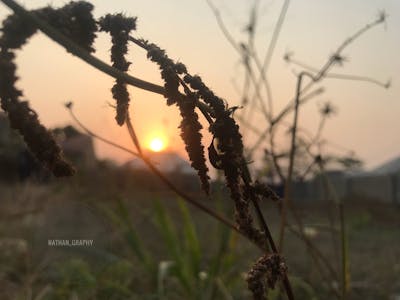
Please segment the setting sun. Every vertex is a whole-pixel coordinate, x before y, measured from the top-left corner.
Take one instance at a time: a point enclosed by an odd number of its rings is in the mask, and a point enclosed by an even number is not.
[[[159,152],[165,148],[165,143],[161,138],[157,137],[154,137],[150,142],[149,146],[150,150],[154,151],[155,152]]]

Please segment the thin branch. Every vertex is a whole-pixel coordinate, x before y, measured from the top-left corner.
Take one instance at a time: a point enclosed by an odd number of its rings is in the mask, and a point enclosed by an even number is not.
[[[83,130],[89,135],[103,142],[126,152],[133,155],[138,158],[142,159],[155,175],[163,182],[173,191],[184,200],[193,205],[207,214],[216,219],[240,234],[247,238],[241,231],[236,228],[236,226],[222,216],[217,213],[198,201],[192,198],[179,189],[156,167],[154,165],[148,158],[127,148],[117,144],[107,139],[100,136],[89,129],[78,119],[73,111],[72,106],[68,104],[67,108],[70,114],[73,119],[78,125]]]
[[[380,16],[379,18],[372,22],[367,24],[343,42],[337,49],[332,56],[330,56],[323,66],[318,70],[314,68],[307,65],[302,66],[317,73],[315,74],[311,74],[305,71],[298,75],[298,80],[301,74],[309,76],[312,80],[303,88],[296,92],[296,96],[293,103],[291,100],[288,105],[283,109],[279,115],[275,117],[271,125],[274,126],[282,120],[292,109],[296,110],[298,107],[306,102],[306,99],[300,99],[301,95],[312,87],[316,83],[322,79],[327,77],[329,73],[330,68],[336,64],[343,62],[343,57],[341,56],[341,52],[356,39],[368,30],[377,25],[385,21],[385,17]],[[256,144],[258,148],[258,143],[261,143],[262,139],[260,138]],[[290,56],[286,56],[286,60],[291,61]],[[265,131],[265,135],[272,130],[268,129]],[[391,83],[387,83],[384,87],[388,87]],[[335,75],[341,75],[340,73]],[[285,187],[286,190],[287,183]]]
[[[359,81],[372,83],[384,88],[389,88],[391,84],[390,80],[386,81],[388,82],[383,82],[373,78],[366,76],[362,76],[349,74],[333,73],[326,73],[325,78],[339,79],[346,80]],[[287,60],[288,62],[301,67],[310,71],[316,72],[319,70],[318,69],[314,67],[299,61],[292,58],[288,58]]]
[[[276,46],[278,38],[280,34],[286,15],[290,2],[290,0],[285,0],[283,5],[277,22],[275,26],[273,34],[262,65],[259,60],[257,55],[254,55],[254,59],[259,70],[260,76],[255,85],[255,90],[259,90],[262,81],[264,83],[266,90],[267,99],[269,106],[270,113],[268,122],[272,122],[273,106],[272,93],[268,78],[266,74]]]
[[[351,36],[344,41],[337,49],[334,53],[321,68],[317,74],[314,78],[319,80],[313,80],[302,89],[301,94],[305,92],[309,89],[318,81],[326,75],[330,68],[330,67],[339,62],[341,62],[337,60],[342,59],[341,54],[343,50],[363,34],[373,27],[382,23],[386,20],[381,14],[376,20],[366,25],[357,31]],[[294,103],[295,99],[290,101],[288,105],[283,109],[279,115],[274,118],[273,122],[276,123],[286,116],[294,107]],[[300,100],[300,105],[304,104],[304,101]]]
[[[135,146],[138,151],[140,156],[143,156],[143,154],[141,146],[136,134],[136,133],[132,124],[130,116],[129,111],[127,111],[126,116],[126,123],[129,134]]]
[[[321,172],[322,177],[326,184],[330,187],[331,193],[333,197],[334,203],[336,203],[338,207],[339,221],[340,227],[341,251],[341,285],[342,299],[345,299],[346,294],[349,287],[349,281],[350,279],[348,275],[349,271],[347,245],[346,221],[345,217],[344,208],[344,203],[337,195],[334,191],[332,184],[329,178],[326,174],[324,167],[321,162],[319,165]]]
[[[287,223],[287,210],[289,205],[291,189],[292,177],[293,173],[294,161],[296,149],[296,137],[298,120],[298,116],[300,99],[300,95],[302,87],[302,82],[304,77],[308,74],[303,72],[298,75],[297,83],[295,101],[294,119],[293,124],[291,139],[291,146],[290,151],[288,172],[286,180],[285,179],[284,196],[281,212],[281,221],[279,237],[279,248],[282,252],[285,230]]]
[[[142,89],[163,95],[164,93],[164,88],[160,86],[137,78],[129,75],[114,68],[93,56],[85,50],[47,23],[25,9],[14,1],[12,0],[0,0],[17,14],[25,18],[31,22],[44,33],[53,40],[64,47],[69,52],[78,57],[99,70],[115,78],[123,80],[127,83]]]
[[[211,0],[206,0],[207,3],[211,9],[213,13],[222,32],[227,40],[231,45],[240,55],[242,54],[239,46],[234,39],[227,28],[226,27],[223,21],[219,11],[212,2]]]
[[[165,95],[165,88],[161,86],[135,77],[121,71],[107,64],[95,57],[68,38],[61,34],[58,30],[25,9],[13,0],[0,0],[2,2],[17,14],[25,18],[54,41],[64,47],[69,52],[78,57],[90,65],[104,73],[114,78],[122,80],[128,84],[147,91],[162,95]],[[197,105],[203,109],[209,111],[210,109],[207,105],[198,101]]]
[[[103,142],[112,146],[128,153],[138,158],[140,158],[141,157],[139,153],[133,151],[126,147],[120,145],[100,136],[92,131],[88,128],[77,118],[72,109],[72,103],[70,102],[65,105],[69,112],[72,118],[78,125],[82,129],[89,135],[96,139],[97,139]]]
[[[254,144],[250,149],[250,153],[252,153],[258,149],[262,143],[269,133],[270,131],[270,127],[263,131],[262,133]],[[303,103],[323,93],[324,91],[324,89],[323,88],[319,88],[315,90],[306,95],[302,98]],[[276,125],[275,122],[276,121],[273,121],[273,125]]]
[[[272,93],[268,78],[266,74],[275,49],[280,32],[286,16],[287,11],[289,6],[290,0],[285,0],[283,5],[277,22],[275,26],[274,31],[265,56],[263,64],[259,61],[258,56],[254,52],[254,59],[259,70],[260,76],[255,85],[255,90],[258,91],[262,81],[264,84],[266,89],[267,101],[269,104],[269,110],[270,112],[269,119],[266,120],[271,123],[273,112],[273,106]]]
[[[262,74],[267,70],[271,61],[277,42],[279,36],[287,13],[290,2],[290,0],[285,0],[285,2],[283,3],[281,11],[276,25],[275,26],[273,34],[265,57],[262,69]]]
[[[269,123],[271,119],[272,100],[270,100],[272,97],[269,83],[267,79],[263,73],[261,64],[255,55],[254,46],[253,47],[255,29],[257,18],[257,7],[260,1],[256,1],[253,7],[249,27],[251,27],[251,30],[249,30],[249,37],[248,46],[244,48],[239,45],[234,39],[227,28],[222,18],[218,9],[212,4],[211,0],[207,0],[207,2],[214,14],[218,24],[222,32],[228,41],[232,46],[238,53],[240,57],[244,57],[243,62],[246,71],[246,75],[245,79],[246,83],[250,78],[255,88],[255,97],[259,100],[263,113]],[[252,70],[249,58],[253,58],[259,71],[262,75],[262,79],[265,85],[268,99],[269,107],[269,112],[266,108],[262,97],[259,89],[260,81],[255,78],[253,70]],[[250,102],[253,103],[253,100]]]
[[[386,82],[382,82],[377,80],[376,79],[365,76],[352,75],[348,74],[330,73],[325,77],[335,79],[349,80],[356,81],[360,81],[372,83],[387,89],[388,88],[390,87],[391,83],[390,79]]]

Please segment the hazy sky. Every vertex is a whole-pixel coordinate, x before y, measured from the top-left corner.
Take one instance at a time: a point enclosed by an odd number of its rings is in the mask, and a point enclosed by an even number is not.
[[[336,106],[339,113],[328,121],[324,135],[329,141],[353,150],[365,161],[367,167],[372,167],[400,154],[400,136],[397,129],[400,123],[400,58],[400,35],[396,28],[400,28],[400,0],[352,0],[346,1],[294,0],[290,4],[268,75],[272,86],[276,110],[284,106],[294,94],[295,86],[294,66],[287,65],[282,58],[285,51],[293,51],[298,59],[315,66],[320,66],[346,37],[375,18],[380,10],[384,9],[389,15],[386,25],[374,28],[344,51],[348,60],[343,67],[333,70],[342,73],[369,76],[382,81],[392,79],[392,87],[387,90],[375,85],[359,82],[328,79],[320,85],[326,87],[326,92],[309,103],[300,113],[300,125],[314,132],[318,122],[318,104],[328,100]],[[138,17],[138,29],[134,35],[154,42],[166,50],[169,56],[185,63],[191,73],[199,73],[207,84],[232,105],[238,104],[240,99],[232,84],[233,79],[240,84],[241,70],[237,54],[227,42],[218,27],[215,18],[205,0],[157,0],[141,1],[129,0],[102,1],[93,1],[97,18],[106,13],[123,12],[127,15]],[[96,70],[69,54],[64,49],[41,34],[35,36],[18,54],[18,73],[21,79],[18,84],[24,91],[26,97],[47,126],[65,125],[71,121],[62,104],[67,101],[74,100],[76,112],[82,121],[98,133],[119,143],[130,146],[129,139],[125,128],[120,128],[114,120],[114,111],[108,104],[114,104],[110,90],[114,80]],[[170,148],[182,152],[183,147],[178,133],[179,115],[176,107],[166,107],[164,98],[135,88],[130,88],[132,97],[131,115],[140,137],[146,144],[151,136],[160,134],[168,136]],[[214,4],[221,9],[222,16],[238,41],[245,39],[244,28],[248,18],[250,1],[238,0],[214,0]],[[261,0],[261,18],[258,29],[257,46],[259,53],[263,57],[283,1],[267,1]],[[156,66],[147,61],[144,51],[131,46],[129,58],[133,63],[130,69],[130,74],[162,85]],[[96,152],[101,157],[110,157],[122,162],[130,156],[96,141]],[[100,34],[96,43],[96,56],[109,62],[110,38],[106,35]],[[26,0],[22,4],[29,8],[35,8],[45,5],[50,1]],[[0,19],[4,18],[10,11],[0,3]],[[263,130],[262,117],[256,115],[253,120]],[[51,4],[58,7],[67,1],[52,0]],[[245,142],[251,145],[253,141],[250,136]]]

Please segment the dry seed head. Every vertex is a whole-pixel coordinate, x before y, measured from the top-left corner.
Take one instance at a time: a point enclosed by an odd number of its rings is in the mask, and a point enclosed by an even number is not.
[[[209,182],[208,169],[205,163],[204,148],[201,142],[202,135],[201,135],[200,131],[202,127],[198,120],[198,116],[195,110],[195,99],[191,99],[188,97],[184,97],[177,103],[181,113],[182,119],[180,127],[181,129],[181,136],[185,144],[185,148],[189,156],[191,162],[191,166],[196,169],[201,182],[202,188],[208,195],[210,188]]]
[[[254,227],[253,220],[250,212],[249,205],[250,197],[255,197],[254,193],[248,191],[243,193],[240,185],[243,160],[243,146],[242,137],[239,131],[239,127],[231,116],[237,108],[227,108],[225,101],[218,97],[205,85],[200,77],[187,74],[184,78],[185,82],[190,85],[205,102],[209,104],[214,111],[215,122],[210,126],[209,130],[213,135],[213,139],[208,149],[210,162],[215,168],[223,170],[231,198],[234,202],[235,208],[235,220],[239,230],[247,236],[251,240],[264,249],[267,243],[264,232]]]
[[[189,156],[191,162],[191,166],[196,170],[200,179],[202,188],[209,195],[210,186],[209,181],[208,170],[204,153],[204,147],[201,142],[202,136],[200,132],[202,126],[198,120],[198,116],[195,110],[198,99],[197,94],[193,93],[188,89],[185,89],[186,95],[182,95],[179,91],[180,84],[178,74],[182,74],[187,72],[185,65],[181,63],[176,63],[167,56],[164,50],[160,48],[156,45],[143,42],[144,46],[147,51],[147,57],[154,62],[158,64],[161,70],[161,75],[165,83],[165,98],[167,98],[167,104],[171,105],[176,103],[179,108],[182,119],[180,126],[181,132],[181,136],[185,144],[185,148]]]
[[[99,22],[100,30],[101,31],[109,32],[112,38],[111,59],[113,66],[121,71],[125,72],[128,70],[130,63],[124,58],[128,51],[128,47],[127,47],[129,35],[131,31],[136,29],[136,18],[132,18],[126,17],[121,14],[114,14],[116,15],[107,14],[106,16],[101,18]],[[117,112],[116,117],[117,122],[121,127],[125,122],[127,113],[129,106],[130,98],[126,83],[122,79],[117,79],[115,84],[111,89],[113,97],[117,102],[117,106],[116,108]]]
[[[284,262],[282,257],[278,254],[265,254],[255,263],[248,273],[246,279],[248,283],[248,288],[253,294],[254,300],[260,300],[267,299],[266,297],[267,289],[269,288],[274,289],[277,282],[282,279],[286,276],[287,268]]]
[[[69,176],[73,174],[74,170],[69,163],[65,161],[61,149],[57,144],[53,136],[40,122],[37,115],[29,106],[28,102],[19,99],[22,95],[21,91],[15,88],[15,83],[17,79],[16,72],[16,66],[14,62],[15,54],[8,49],[13,49],[20,48],[27,40],[32,35],[36,32],[35,28],[15,15],[9,17],[3,22],[2,35],[0,38],[0,89],[1,107],[7,114],[12,128],[19,131],[30,150],[39,161],[57,177],[64,176]],[[49,8],[38,10],[31,12],[41,16],[54,26],[62,26],[67,32],[63,33],[75,40],[78,38],[72,28],[82,19],[79,13],[83,12],[83,16],[90,20],[90,13],[91,7],[79,2],[77,3],[68,5],[58,10],[54,10]],[[86,44],[80,40],[89,50],[94,34],[93,32],[86,32],[89,37]],[[58,23],[54,24],[56,18]],[[84,33],[80,37],[85,36],[85,30]]]

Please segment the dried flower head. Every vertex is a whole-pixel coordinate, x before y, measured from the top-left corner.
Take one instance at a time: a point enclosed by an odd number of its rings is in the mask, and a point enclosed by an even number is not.
[[[320,107],[319,111],[321,114],[322,115],[326,117],[329,117],[337,113],[337,108],[333,106],[330,102],[326,102]]]
[[[158,64],[161,70],[161,75],[164,80],[165,96],[168,105],[176,104],[179,108],[182,119],[180,126],[181,132],[181,136],[185,144],[185,148],[189,156],[191,162],[191,166],[196,170],[200,179],[203,190],[208,194],[210,189],[209,181],[208,170],[204,153],[204,148],[201,141],[202,137],[200,130],[203,128],[198,119],[198,116],[195,110],[198,99],[198,95],[192,92],[184,86],[186,95],[182,95],[179,91],[180,81],[178,75],[188,72],[185,65],[181,63],[176,63],[166,55],[165,51],[159,48],[157,45],[142,41],[143,45],[147,51],[147,55],[149,59]]]
[[[239,127],[231,116],[238,107],[229,108],[225,105],[225,101],[214,94],[203,82],[199,76],[192,76],[186,73],[184,80],[191,88],[195,90],[200,97],[213,108],[213,115],[216,121],[210,126],[209,130],[213,135],[213,139],[208,149],[210,162],[215,168],[223,170],[231,198],[234,202],[235,208],[235,220],[239,230],[262,248],[265,248],[267,242],[264,232],[256,228],[253,223],[253,219],[250,212],[249,205],[251,198],[256,196],[248,189],[248,185],[243,188],[241,185],[242,168],[244,163],[243,156],[243,146],[242,137],[239,131]]]
[[[52,135],[44,126],[40,124],[37,114],[30,108],[27,101],[20,101],[18,97],[22,96],[22,92],[15,88],[14,85],[17,78],[15,74],[16,67],[13,61],[14,57],[13,53],[3,47],[0,52],[0,91],[1,107],[7,114],[10,121],[11,128],[18,130],[23,137],[25,142],[35,157],[57,177],[73,175],[74,171],[70,164],[65,161],[60,148],[55,141]]]
[[[61,8],[57,9],[49,7],[32,11],[35,14],[46,21],[52,26],[54,27],[61,33],[89,52],[94,52],[95,50],[92,46],[96,37],[97,25],[92,13],[94,6],[88,2],[82,1],[72,2],[72,1]]]
[[[132,18],[126,17],[121,14],[112,15],[108,13],[106,16],[101,18],[99,22],[101,32],[102,31],[109,32],[112,38],[111,59],[114,67],[125,72],[128,70],[130,63],[124,58],[128,50],[127,44],[128,44],[129,33],[136,28],[136,18]],[[115,84],[112,88],[113,97],[117,102],[117,106],[116,108],[117,112],[116,117],[117,123],[121,126],[125,123],[127,111],[129,106],[130,98],[126,83],[122,79],[117,79]]]
[[[3,21],[2,33],[0,40],[0,89],[1,107],[7,114],[9,118],[11,127],[19,131],[29,148],[36,158],[56,176],[69,176],[73,174],[74,170],[70,164],[64,160],[61,149],[57,144],[51,133],[41,124],[36,113],[30,108],[28,102],[19,100],[23,92],[15,88],[15,83],[18,79],[16,75],[16,66],[14,62],[15,55],[10,49],[17,49],[23,46],[29,38],[36,32],[36,28],[24,19],[16,15],[12,15]],[[36,14],[44,19],[63,33],[89,51],[95,51],[91,46],[95,37],[96,26],[91,13],[93,6],[88,3],[80,1],[75,3],[72,2],[57,10],[49,7],[32,11],[31,13]]]
[[[187,97],[182,97],[178,104],[182,118],[180,126],[181,130],[181,136],[185,144],[185,148],[189,156],[191,162],[191,166],[197,171],[201,182],[202,188],[208,195],[210,188],[208,172],[208,169],[205,163],[204,148],[201,142],[202,136],[200,132],[202,127],[198,120],[198,116],[195,111],[195,107],[196,99],[191,98]]]
[[[0,40],[0,46],[4,49],[18,49],[27,42],[27,39],[34,35],[37,29],[29,23],[26,19],[22,18],[15,14],[9,16],[3,21],[1,30],[2,34]]]
[[[340,66],[342,66],[344,62],[348,61],[348,58],[345,57],[338,53],[334,53],[330,58],[332,62],[339,65]]]
[[[287,268],[281,256],[277,254],[266,254],[259,259],[253,266],[247,275],[248,288],[253,294],[254,300],[261,300],[266,299],[266,293],[268,288],[274,289],[277,282],[282,279],[286,276]]]

